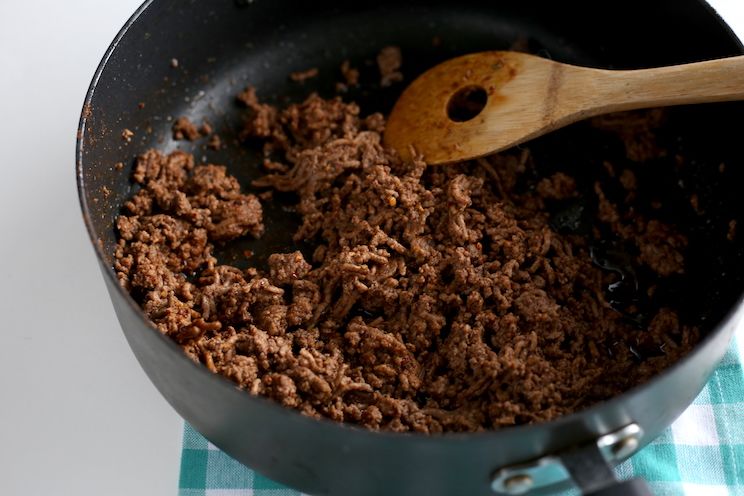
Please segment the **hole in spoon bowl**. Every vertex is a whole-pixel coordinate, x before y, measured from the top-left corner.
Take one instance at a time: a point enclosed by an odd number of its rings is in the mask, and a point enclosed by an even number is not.
[[[447,115],[452,121],[459,122],[465,122],[471,120],[481,113],[487,102],[488,98],[486,90],[479,86],[474,86],[470,85],[460,89],[451,96],[447,106]]]

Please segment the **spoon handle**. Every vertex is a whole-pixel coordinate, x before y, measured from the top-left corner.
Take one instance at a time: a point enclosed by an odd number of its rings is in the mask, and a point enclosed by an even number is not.
[[[603,112],[637,109],[650,107],[738,100],[744,100],[744,55],[727,58],[659,68],[622,71],[598,71],[592,85],[596,91],[594,97],[597,106],[603,108]]]

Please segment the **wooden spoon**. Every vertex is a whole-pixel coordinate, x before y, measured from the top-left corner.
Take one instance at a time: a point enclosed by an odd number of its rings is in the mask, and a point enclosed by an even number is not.
[[[475,158],[499,151],[585,118],[611,112],[652,107],[744,99],[744,56],[652,69],[617,71],[573,66],[518,52],[493,51],[462,56],[445,62],[427,71],[413,82],[402,94],[389,117],[384,135],[385,144],[395,149],[405,158],[410,158],[411,145],[430,164],[440,164]]]

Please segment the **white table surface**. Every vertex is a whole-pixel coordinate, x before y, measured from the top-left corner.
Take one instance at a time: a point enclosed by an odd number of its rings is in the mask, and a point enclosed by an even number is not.
[[[0,182],[0,309],[2,317],[0,348],[0,495],[176,495],[182,422],[143,374],[120,331],[79,213],[74,177],[74,144],[78,117],[89,82],[103,52],[140,0],[117,0],[18,1],[0,0],[0,159],[4,177]],[[744,0],[712,0],[714,4],[740,35],[744,34]]]

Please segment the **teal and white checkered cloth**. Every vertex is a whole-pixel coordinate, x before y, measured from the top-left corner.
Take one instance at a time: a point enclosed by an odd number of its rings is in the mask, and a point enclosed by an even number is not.
[[[740,327],[723,360],[702,392],[673,425],[649,445],[615,470],[620,479],[638,477],[647,479],[655,496],[744,496],[744,338],[744,327]],[[179,496],[302,496],[299,492],[285,487],[259,475],[230,458],[186,424],[184,430],[179,489]],[[560,496],[568,496],[576,493],[567,491]]]

